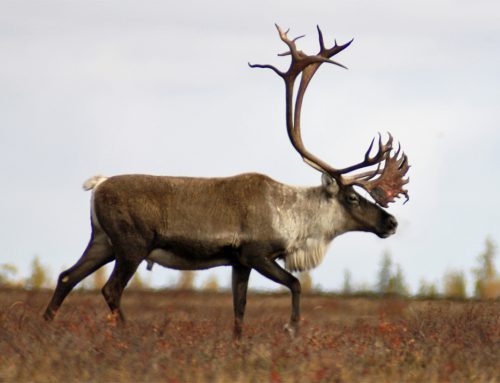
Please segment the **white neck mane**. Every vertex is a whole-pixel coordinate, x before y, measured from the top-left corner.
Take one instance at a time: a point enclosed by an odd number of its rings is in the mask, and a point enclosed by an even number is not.
[[[322,261],[326,253],[328,245],[327,241],[313,238],[308,238],[302,243],[300,243],[298,247],[290,249],[288,254],[285,258],[285,268],[290,271],[304,271],[312,269],[318,266]]]

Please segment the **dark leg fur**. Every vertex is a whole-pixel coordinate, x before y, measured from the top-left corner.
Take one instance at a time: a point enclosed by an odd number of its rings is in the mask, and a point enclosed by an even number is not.
[[[292,310],[289,324],[284,327],[293,336],[298,332],[300,317],[300,302],[301,286],[299,280],[273,260],[260,256],[254,256],[258,253],[252,252],[248,253],[250,256],[243,254],[242,259],[245,265],[254,269],[264,276],[272,280],[289,288],[292,295]]]
[[[74,266],[60,274],[57,285],[52,298],[43,316],[48,321],[52,320],[65,298],[69,293],[80,281],[104,265],[112,261],[114,257],[111,246],[103,235],[99,235],[95,237],[92,237],[85,251],[82,256]]]
[[[115,249],[116,259],[115,266],[109,279],[102,289],[102,293],[111,311],[112,315],[122,323],[125,319],[123,313],[120,307],[121,297],[127,284],[132,277],[141,262],[148,254],[148,252],[137,247],[129,246],[124,250]]]
[[[243,322],[246,304],[247,289],[249,277],[251,270],[250,268],[238,264],[233,266],[232,271],[232,290],[233,296],[234,318],[234,338],[237,339],[241,338]]]

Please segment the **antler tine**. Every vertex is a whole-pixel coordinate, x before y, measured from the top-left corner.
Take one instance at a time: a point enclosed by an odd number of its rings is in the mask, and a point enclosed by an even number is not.
[[[322,32],[319,26],[320,25],[315,26],[317,27],[319,41],[320,47],[320,52],[324,51],[325,49],[324,41]],[[336,42],[335,40],[335,44],[336,46]]]
[[[297,50],[295,42],[299,39],[305,36],[306,35],[302,35],[295,38],[291,40],[288,37],[288,33],[290,29],[283,31],[280,26],[276,23],[275,22],[275,26],[278,31],[281,40],[289,47],[290,51],[283,54],[279,54],[279,56],[292,55],[292,57],[296,59],[299,58],[299,51]]]
[[[344,65],[341,64],[329,59],[331,57],[337,54],[348,47],[352,43],[354,39],[352,39],[345,44],[341,45],[338,45],[336,40],[334,40],[334,46],[329,49],[326,48],[324,42],[323,34],[319,26],[317,27],[320,49],[318,56],[325,58],[325,62],[333,64],[347,69]]]
[[[382,141],[382,137],[379,132],[378,146],[378,150],[376,154],[372,157],[370,155],[374,145],[375,137],[371,142],[364,156],[364,160],[357,164],[342,169],[336,170],[340,174],[345,174],[363,168],[371,166],[378,164],[385,160],[386,156],[393,148],[392,144],[393,140],[392,134],[388,133],[389,138],[385,144]]]
[[[277,69],[275,66],[267,64],[255,64],[247,63],[252,68],[263,68],[272,70],[286,81],[285,76],[290,73],[293,66],[293,61],[300,59],[300,53],[304,54],[297,50],[295,42],[306,35],[302,35],[290,40],[287,35],[290,29],[283,31],[279,25],[275,22],[275,26],[279,34],[281,40],[289,47],[290,51],[283,53],[278,54],[278,56],[283,56],[292,55],[292,63],[288,72],[283,72]],[[291,80],[293,82],[297,76],[300,72],[299,70]]]
[[[269,64],[251,64],[249,61],[248,63],[249,67],[254,68],[260,68],[269,69],[273,70],[276,74],[283,78],[285,74],[278,69],[274,66]]]

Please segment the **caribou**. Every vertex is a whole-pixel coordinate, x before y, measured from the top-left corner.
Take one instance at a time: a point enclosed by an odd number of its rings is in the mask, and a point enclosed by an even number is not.
[[[291,272],[308,270],[319,265],[324,257],[328,246],[336,236],[353,231],[371,232],[384,239],[397,232],[397,219],[383,209],[397,198],[409,195],[403,187],[410,181],[406,176],[409,166],[406,154],[394,146],[391,134],[385,141],[379,133],[376,150],[373,139],[361,162],[345,168],[334,168],[307,150],[301,138],[301,109],[304,95],[312,77],[324,62],[346,68],[331,58],[350,46],[352,41],[326,49],[321,30],[317,27],[320,47],[318,54],[308,55],[297,48],[296,42],[301,36],[290,40],[288,33],[276,25],[279,36],[289,49],[278,56],[291,56],[289,69],[284,72],[271,65],[249,64],[251,68],[269,68],[284,80],[286,93],[286,129],[292,145],[306,163],[321,173],[322,185],[310,187],[290,186],[276,181],[265,175],[252,173],[222,178],[198,178],[140,175],[96,176],[84,182],[84,189],[91,190],[91,237],[86,249],[75,265],[61,273],[51,300],[44,314],[46,320],[52,320],[67,295],[80,281],[107,263],[115,261],[114,270],[101,290],[113,317],[121,323],[125,320],[119,303],[124,289],[142,261],[147,261],[149,269],[153,263],[169,268],[184,270],[198,270],[221,266],[232,266],[232,285],[234,316],[233,336],[241,338],[249,276],[252,269],[291,291],[291,316],[285,327],[292,335],[299,330],[301,284]],[[362,188],[371,196],[373,202],[355,190],[355,186]],[[299,90],[294,95],[294,86],[300,76]]]

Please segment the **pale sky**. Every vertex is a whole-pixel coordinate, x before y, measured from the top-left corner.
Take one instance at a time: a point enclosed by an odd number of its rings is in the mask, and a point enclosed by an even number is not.
[[[500,178],[497,166],[500,141],[500,5],[498,1],[425,0],[417,2],[387,1],[201,1],[1,1],[0,8],[0,168],[2,177],[0,263],[14,263],[25,276],[35,254],[50,268],[54,282],[61,270],[77,261],[90,238],[89,193],[82,192],[82,181],[96,174],[148,173],[162,175],[227,176],[250,171],[264,173],[283,183],[314,186],[320,183],[320,174],[302,162],[287,139],[284,114],[284,85],[273,72],[248,68],[247,63],[271,63],[285,69],[290,59],[275,56],[286,49],[274,29],[274,22],[291,29],[290,36],[307,35],[298,42],[299,48],[311,54],[318,50],[315,25],[321,25],[327,44],[355,39],[350,47],[335,58],[350,69],[322,66],[307,93],[303,109],[303,134],[306,147],[334,166],[345,166],[360,161],[371,139],[379,132],[391,132],[408,155],[411,165],[408,204],[397,203],[388,209],[401,223],[397,234],[385,240],[368,233],[350,233],[335,239],[323,263],[313,271],[313,281],[327,290],[340,289],[345,268],[351,271],[354,284],[374,284],[382,253],[389,250],[395,262],[400,264],[413,291],[421,278],[439,283],[446,270],[463,270],[468,277],[487,236],[500,244]],[[177,272],[155,267],[151,275],[141,265],[141,275],[150,275],[156,286],[177,279]],[[198,273],[199,284],[215,273],[223,286],[229,285],[229,267]],[[256,288],[275,286],[253,273],[250,286]]]

